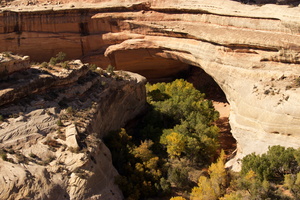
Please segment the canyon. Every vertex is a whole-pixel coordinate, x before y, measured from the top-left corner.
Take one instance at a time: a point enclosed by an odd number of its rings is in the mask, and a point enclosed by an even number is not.
[[[110,151],[101,139],[111,131],[124,127],[127,122],[144,111],[146,103],[145,78],[137,74],[123,71],[115,74],[108,73],[98,68],[96,73],[89,70],[90,66],[86,64],[82,64],[80,60],[67,61],[67,67],[63,67],[59,64],[46,66],[38,65],[28,65],[28,58],[5,53],[0,55],[4,59],[0,61],[0,65],[14,69],[19,69],[20,64],[23,64],[23,68],[1,78],[0,87],[1,116],[0,125],[0,154],[2,158],[0,161],[1,179],[0,199],[113,199],[123,199],[123,194],[114,182],[114,178],[118,173],[112,164]]]
[[[80,59],[84,63],[93,63],[105,69],[111,63],[116,69],[134,72],[142,75],[151,80],[177,76],[189,70],[192,66],[202,68],[222,89],[230,106],[230,115],[229,120],[232,134],[237,141],[237,149],[235,157],[226,164],[237,172],[240,168],[240,159],[246,155],[254,152],[260,154],[266,152],[269,146],[276,145],[299,148],[300,128],[300,94],[300,25],[299,6],[267,4],[263,5],[247,5],[236,1],[224,0],[207,1],[203,0],[184,1],[180,0],[168,1],[120,1],[108,0],[106,1],[80,2],[60,1],[26,6],[21,3],[0,8],[0,52],[9,51],[24,55],[29,55],[32,61],[39,62],[47,61],[61,51],[67,53],[67,59]],[[107,131],[121,126],[126,121],[141,110],[144,102],[142,96],[132,100],[124,100],[115,103],[114,108],[104,104],[109,110],[103,110],[95,120],[100,120],[110,125],[101,126],[101,124],[93,123],[95,127],[90,127],[90,133],[99,130]],[[123,113],[124,104],[138,111],[132,112],[129,116]],[[135,84],[126,89],[133,96],[143,93],[141,87],[139,92],[134,92]],[[117,86],[105,93],[109,95],[120,95],[116,90],[126,86]],[[103,115],[103,113],[114,113],[112,117]],[[112,119],[123,122],[116,125]],[[24,62],[28,62],[28,58],[24,58]],[[102,157],[96,160],[101,162]],[[124,99],[120,97],[111,99]],[[203,77],[199,76],[200,82]],[[137,82],[142,83],[146,80]]]

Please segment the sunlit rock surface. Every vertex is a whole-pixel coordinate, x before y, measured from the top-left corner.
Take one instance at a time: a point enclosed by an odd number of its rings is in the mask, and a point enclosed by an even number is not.
[[[263,5],[251,5],[243,4],[237,1],[223,0],[208,1],[204,0],[184,1],[180,0],[168,1],[109,1],[104,1],[56,5],[38,6],[28,6],[21,9],[10,7],[3,8],[0,16],[1,44],[0,51],[14,50],[19,53],[29,55],[35,60],[41,61],[48,59],[59,51],[65,51],[69,58],[79,58],[87,62],[93,62],[104,68],[111,62],[117,69],[129,70],[137,72],[149,78],[158,78],[178,75],[190,65],[201,67],[218,83],[225,93],[231,106],[230,121],[232,132],[238,143],[237,155],[231,164],[236,164],[240,158],[252,152],[261,153],[266,152],[270,145],[280,145],[298,148],[300,144],[299,140],[300,134],[299,90],[297,80],[300,74],[300,6],[267,4]],[[238,170],[240,165],[234,165],[233,169]]]
[[[105,199],[118,200],[123,198],[121,191],[114,182],[114,178],[119,174],[113,166],[110,152],[101,139],[111,131],[120,128],[143,111],[146,104],[145,77],[129,72],[114,72],[118,75],[110,75],[101,69],[97,69],[98,72],[92,72],[88,70],[90,66],[77,61],[68,62],[67,67],[63,68],[61,64],[45,66],[39,65],[29,66],[29,69],[24,69],[2,77],[0,81],[0,97],[1,101],[0,112],[1,116],[0,125],[0,146],[1,152],[0,167],[0,199]]]

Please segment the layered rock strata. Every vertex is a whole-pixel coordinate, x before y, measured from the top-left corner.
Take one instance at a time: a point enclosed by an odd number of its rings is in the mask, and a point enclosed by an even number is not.
[[[111,154],[101,139],[111,131],[124,126],[127,121],[133,118],[143,110],[145,105],[145,78],[129,72],[123,72],[112,76],[98,68],[95,73],[88,70],[88,65],[84,65],[79,61],[72,61],[64,69],[60,64],[44,66],[39,65],[33,66],[29,69],[13,73],[0,83],[1,89],[1,103],[3,104],[0,108],[1,117],[0,126],[0,147],[1,151],[0,168],[1,173],[0,184],[0,199],[118,199],[122,199],[122,194],[120,190],[114,183],[114,178],[118,173],[112,165]],[[6,98],[10,93],[17,94],[18,98]],[[6,91],[10,86],[13,91]]]
[[[5,76],[14,72],[30,68],[29,57],[27,56],[22,57],[17,55],[12,55],[11,53],[7,52],[0,54],[0,78],[4,78]]]
[[[109,62],[103,55],[105,54],[116,68],[138,72],[150,78],[156,78],[176,75],[182,71],[188,69],[189,65],[200,67],[216,81],[223,90],[231,106],[230,121],[232,132],[238,143],[237,155],[234,164],[243,156],[253,152],[260,153],[266,152],[269,146],[278,144],[283,146],[300,147],[299,139],[300,135],[299,93],[300,57],[300,7],[277,5],[246,5],[236,1],[224,0],[207,1],[203,0],[187,1],[178,0],[174,1],[131,1],[127,3],[114,1],[106,1],[93,4],[93,9],[88,9],[92,4],[86,4],[84,9],[77,9],[82,5],[74,3],[74,8],[69,10],[65,7],[53,6],[52,10],[43,11],[40,7],[38,12],[22,10],[20,11],[7,8],[0,16],[3,22],[1,39],[3,43],[2,50],[15,50],[28,53],[33,49],[30,45],[40,43],[39,48],[47,59],[56,51],[65,51],[70,56],[79,57],[87,61],[95,61],[100,65],[105,65]],[[54,48],[53,41],[61,43]],[[35,57],[37,49],[30,53]]]
[[[146,63],[146,70],[149,63],[162,58],[200,67],[216,81],[223,90],[231,106],[230,121],[233,135],[237,141],[237,154],[234,160],[228,163],[235,170],[239,170],[239,160],[244,156],[253,152],[260,154],[266,152],[269,146],[279,145],[297,148],[300,147],[299,139],[300,135],[299,119],[300,121],[299,108],[300,42],[299,29],[300,25],[299,8],[290,8],[282,6],[268,5],[260,7],[241,5],[233,2],[205,3],[201,0],[192,7],[188,7],[186,3],[167,6],[154,4],[151,11],[144,11],[132,13],[99,13],[92,18],[100,20],[110,19],[112,24],[117,22],[122,29],[122,33],[109,33],[104,36],[105,39],[115,41],[114,38],[123,38],[117,44],[109,46],[105,53],[118,68],[128,68],[134,66],[137,71],[141,70]],[[285,10],[284,15],[275,10]],[[130,64],[129,57],[134,58]],[[232,7],[228,8],[231,3]]]

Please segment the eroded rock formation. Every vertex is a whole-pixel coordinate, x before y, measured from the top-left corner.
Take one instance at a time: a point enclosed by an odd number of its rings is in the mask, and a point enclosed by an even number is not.
[[[261,153],[265,152],[270,145],[280,145],[300,148],[299,138],[300,134],[299,92],[300,58],[300,7],[270,4],[264,5],[246,5],[236,1],[224,0],[207,1],[203,0],[187,1],[177,0],[172,2],[166,1],[132,1],[128,3],[113,1],[97,2],[92,9],[87,9],[91,4],[86,4],[86,9],[75,9],[80,5],[75,3],[73,9],[54,6],[52,10],[31,12],[25,10],[12,12],[7,9],[0,16],[3,22],[2,26],[1,50],[16,50],[21,53],[25,52],[37,59],[38,51],[43,53],[43,59],[54,55],[54,51],[65,51],[69,56],[80,57],[87,62],[95,62],[100,65],[107,65],[108,61],[103,55],[107,56],[116,68],[138,72],[150,78],[154,78],[175,75],[188,68],[189,65],[200,67],[216,81],[224,91],[231,106],[230,122],[233,134],[238,143],[238,150],[234,163],[243,156],[252,152]],[[39,43],[38,49],[33,50],[30,45]]]
[[[0,80],[1,91],[0,96],[1,101],[0,140],[1,155],[0,164],[0,199],[117,199],[122,199],[122,194],[119,188],[114,183],[114,178],[118,173],[112,165],[111,155],[109,150],[101,140],[104,135],[125,125],[125,123],[143,111],[145,104],[145,83],[146,79],[139,75],[124,71],[116,75],[111,76],[101,69],[97,69],[98,73],[89,71],[89,66],[78,61],[45,66],[41,65],[36,65],[11,74]]]

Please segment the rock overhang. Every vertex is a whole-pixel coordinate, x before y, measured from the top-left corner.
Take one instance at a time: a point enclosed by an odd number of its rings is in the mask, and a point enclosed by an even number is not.
[[[66,49],[78,49],[74,56],[81,57],[87,61],[97,61],[102,64],[111,62],[119,69],[128,69],[155,76],[159,75],[170,76],[185,69],[187,65],[199,66],[218,83],[224,92],[231,106],[230,121],[233,133],[238,143],[238,154],[242,156],[252,152],[264,153],[269,145],[279,144],[296,148],[300,146],[296,141],[299,136],[299,113],[294,112],[300,108],[298,102],[299,90],[294,84],[299,75],[300,27],[299,7],[282,6],[269,4],[261,6],[247,5],[232,1],[212,1],[198,0],[193,2],[177,1],[171,4],[165,1],[134,1],[130,3],[111,1],[99,4],[86,16],[91,18],[85,22],[90,29],[90,35],[82,37],[78,31],[78,21],[63,19],[73,24],[74,35],[66,35],[60,32],[57,41],[65,41],[65,37],[71,38],[76,42],[71,42],[66,45]],[[50,34],[39,29],[44,36]],[[59,24],[59,17],[53,16]],[[22,38],[20,45],[17,49],[22,49]],[[156,64],[155,71],[151,64]],[[74,15],[81,13],[75,10]],[[69,8],[67,12],[73,12]],[[108,55],[109,61],[104,55]],[[43,16],[43,12],[39,13]]]

